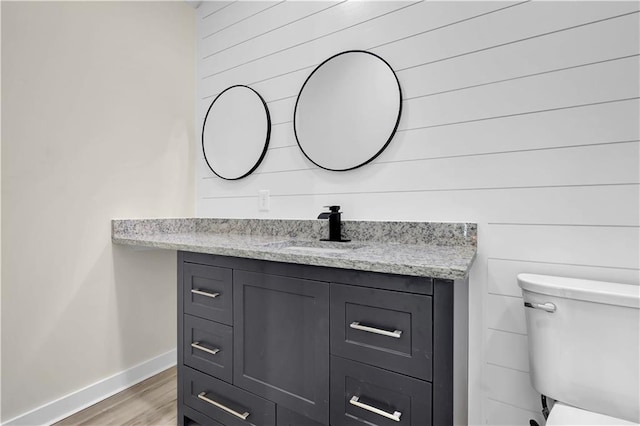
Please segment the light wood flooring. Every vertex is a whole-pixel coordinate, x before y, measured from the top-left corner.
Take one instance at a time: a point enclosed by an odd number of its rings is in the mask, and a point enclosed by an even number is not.
[[[135,425],[146,426],[177,425],[176,401],[177,397],[176,382],[176,368],[173,367],[131,387],[67,418],[53,425],[58,426],[82,425],[87,426],[112,425],[124,425],[131,426]]]

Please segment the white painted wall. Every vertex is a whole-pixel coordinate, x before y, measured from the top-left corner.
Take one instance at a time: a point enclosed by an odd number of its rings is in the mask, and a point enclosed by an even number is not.
[[[183,2],[2,2],[2,418],[3,422],[176,348],[175,253],[162,251],[135,251],[110,244],[110,219],[119,218],[192,216],[194,189],[193,181],[195,40],[194,10]]]
[[[470,422],[477,424],[528,424],[528,418],[541,419],[538,396],[529,384],[526,336],[522,304],[515,277],[518,272],[548,273],[638,284],[639,264],[639,41],[638,2],[429,2],[414,4],[402,2],[204,2],[198,10],[196,129],[200,129],[206,110],[216,94],[232,84],[249,84],[267,100],[273,123],[270,147],[262,165],[250,176],[239,181],[222,181],[207,169],[201,153],[196,151],[197,216],[248,218],[315,218],[326,204],[343,205],[345,219],[372,220],[473,221],[479,224],[478,257],[470,277]],[[321,170],[306,160],[296,145],[291,122],[297,93],[308,74],[324,59],[346,49],[367,49],[384,57],[397,72],[405,98],[399,130],[387,150],[371,164],[357,170],[340,173]],[[271,190],[271,212],[258,212],[259,189]]]

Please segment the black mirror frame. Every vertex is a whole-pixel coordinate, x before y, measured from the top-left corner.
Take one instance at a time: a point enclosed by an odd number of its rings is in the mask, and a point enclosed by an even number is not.
[[[306,79],[299,92],[295,104],[293,118],[293,126],[295,138],[299,148],[307,159],[320,168],[331,171],[349,171],[363,166],[369,163],[379,156],[387,147],[393,138],[398,128],[402,112],[402,105],[403,99],[401,86],[398,78],[395,72],[389,63],[379,55],[368,51],[355,49],[357,50],[351,50],[343,51],[332,56],[325,60],[316,67]],[[310,158],[308,154],[303,149],[299,139],[296,127],[296,114],[301,94],[311,77],[326,63],[337,57],[349,53],[363,53],[371,55],[381,60],[390,70],[394,76],[398,87],[399,96],[398,115],[393,129],[387,140],[378,152],[362,163],[352,167],[344,169],[334,169],[320,165]]]
[[[271,128],[271,121],[269,109],[265,101],[259,93],[254,89],[246,85],[239,84],[228,87],[217,95],[210,105],[205,116],[202,127],[201,142],[202,150],[206,164],[215,175],[223,179],[232,181],[241,179],[253,173],[262,162],[267,152],[270,140]],[[241,176],[233,178],[230,178],[222,176],[214,170],[208,160],[204,145],[204,131],[210,111],[217,100],[227,91],[237,87],[243,87],[249,89],[257,95],[264,107],[267,120],[267,128],[266,137],[262,153],[257,161],[250,170]]]

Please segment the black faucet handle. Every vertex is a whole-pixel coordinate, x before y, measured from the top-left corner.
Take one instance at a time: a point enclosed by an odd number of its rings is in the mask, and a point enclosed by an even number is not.
[[[334,205],[330,206],[322,206],[325,208],[329,208],[331,212],[336,213],[338,213],[340,209],[340,206]]]

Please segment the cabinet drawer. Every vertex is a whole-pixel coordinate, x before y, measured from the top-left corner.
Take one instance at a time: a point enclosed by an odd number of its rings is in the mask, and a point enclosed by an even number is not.
[[[186,263],[184,263],[183,272],[183,290],[184,312],[192,315],[230,325],[232,325],[232,269]]]
[[[430,381],[432,376],[432,298],[427,296],[361,287],[349,286],[331,283],[331,353],[337,355]]]
[[[275,404],[271,402],[233,386],[227,383],[186,367],[185,366],[183,378],[183,403],[213,419],[227,426],[245,426],[249,425],[260,426],[275,426]]]
[[[430,383],[353,361],[332,356],[331,389],[331,426],[349,425],[410,426],[431,426],[431,410],[432,392]]]
[[[231,383],[233,374],[232,364],[233,352],[233,340],[232,327],[188,315],[185,315],[183,326],[184,364],[211,375]]]

